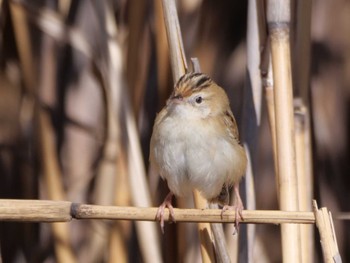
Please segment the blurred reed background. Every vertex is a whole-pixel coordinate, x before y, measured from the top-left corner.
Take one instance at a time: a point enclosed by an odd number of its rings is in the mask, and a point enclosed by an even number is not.
[[[164,104],[173,87],[168,48],[160,0],[47,1],[41,0],[0,1],[0,198],[69,200],[75,202],[109,205],[158,206],[167,192],[166,185],[148,166],[149,141],[155,116]],[[312,1],[311,18],[306,12],[311,1],[292,1],[291,51],[294,88],[294,96],[301,98],[311,114],[310,121],[312,129],[314,190],[309,196],[318,200],[320,206],[327,206],[333,213],[339,248],[345,262],[350,261],[350,222],[338,219],[349,217],[350,206],[349,147],[348,135],[349,131],[350,51],[350,2],[344,0],[324,1]],[[68,224],[0,223],[1,262],[197,262],[201,260],[197,232],[194,224],[166,224],[164,237],[160,232],[156,223],[117,221],[75,221]],[[207,73],[229,93],[232,109],[241,128],[250,116],[243,115],[244,88],[247,84],[247,1],[178,0],[177,4],[181,29],[187,57],[198,57],[203,72]],[[272,141],[268,120],[268,104],[263,98],[260,123],[255,136],[255,181],[256,209],[278,209]],[[282,262],[280,228],[272,225],[257,225],[254,258],[259,262]],[[321,259],[319,240],[316,233],[315,263]],[[191,207],[191,200],[176,200],[179,207]],[[261,28],[266,31],[266,24],[260,24]],[[299,112],[305,109],[298,103]],[[229,234],[229,239],[237,238]]]

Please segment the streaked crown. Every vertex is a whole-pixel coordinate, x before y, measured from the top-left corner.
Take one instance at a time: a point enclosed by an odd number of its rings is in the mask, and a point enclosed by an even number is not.
[[[180,96],[184,98],[189,96],[200,91],[209,87],[213,82],[211,78],[205,74],[201,73],[188,73],[184,75],[178,80],[178,81],[175,86],[173,97]]]

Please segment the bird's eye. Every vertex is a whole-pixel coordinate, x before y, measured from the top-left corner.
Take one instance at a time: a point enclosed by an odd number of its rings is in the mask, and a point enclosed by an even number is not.
[[[195,101],[196,101],[197,105],[198,104],[202,103],[202,99],[203,100],[201,96],[197,97]]]

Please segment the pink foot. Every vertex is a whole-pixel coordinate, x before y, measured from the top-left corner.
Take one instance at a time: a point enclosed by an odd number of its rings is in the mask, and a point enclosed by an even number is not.
[[[160,223],[161,230],[164,235],[164,209],[167,208],[168,208],[170,213],[170,217],[171,221],[175,222],[175,216],[172,204],[171,205],[173,194],[174,193],[170,192],[169,193],[166,197],[163,202],[159,207],[156,214],[156,218]]]
[[[235,198],[234,204],[233,206],[225,205],[222,209],[221,213],[221,217],[223,217],[224,212],[228,210],[235,210],[235,227],[236,231],[234,233],[238,232],[239,227],[239,223],[244,220],[242,212],[244,208],[243,203],[240,196],[239,191],[238,184],[235,184],[234,186]]]

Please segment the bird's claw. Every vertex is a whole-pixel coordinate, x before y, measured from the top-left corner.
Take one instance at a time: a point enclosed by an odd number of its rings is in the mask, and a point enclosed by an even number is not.
[[[174,209],[171,203],[172,198],[173,194],[171,193],[169,193],[162,204],[159,207],[156,214],[156,221],[157,219],[160,223],[161,230],[164,235],[164,212],[165,208],[168,208],[169,210],[169,219],[173,222],[175,222],[175,216]]]
[[[234,234],[238,233],[239,227],[239,223],[244,220],[242,210],[243,212],[243,205],[241,202],[232,206],[226,205],[222,208],[221,215],[221,219],[223,219],[223,216],[226,211],[231,210],[235,210],[235,232],[232,234]]]

